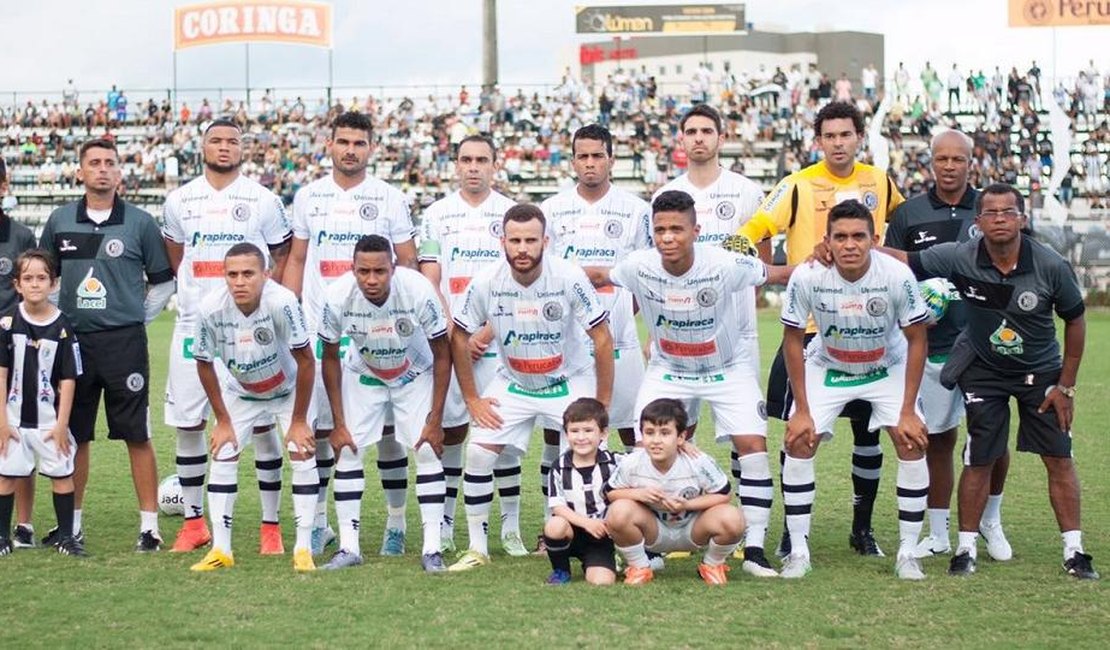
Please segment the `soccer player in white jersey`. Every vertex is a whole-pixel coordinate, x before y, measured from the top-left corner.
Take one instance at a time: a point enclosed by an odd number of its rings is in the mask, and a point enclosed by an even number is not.
[[[212,537],[203,519],[203,483],[207,460],[204,433],[210,405],[196,373],[193,350],[199,305],[205,296],[225,286],[223,259],[228,250],[237,243],[249,242],[268,252],[273,261],[273,278],[280,279],[286,260],[291,232],[281,200],[259,183],[241,175],[242,147],[240,127],[227,119],[214,120],[205,131],[203,139],[204,174],[169,194],[164,207],[163,237],[177,280],[177,318],[171,345],[165,404],[165,424],[177,428],[176,467],[181,482],[186,518],[172,548],[173,552],[188,552],[208,544]],[[284,552],[278,520],[282,467],[281,441],[270,423],[260,423],[255,444],[255,459],[262,505],[261,553],[278,555]]]
[[[442,414],[450,378],[451,356],[447,333],[447,317],[431,283],[414,270],[394,266],[389,241],[379,235],[367,235],[354,246],[353,269],[329,286],[318,333],[324,344],[324,379],[334,424],[330,442],[338,452],[334,493],[340,529],[340,549],[323,569],[338,569],[362,564],[359,543],[360,503],[365,484],[362,450],[381,439],[387,409],[394,413],[397,440],[415,453],[417,472],[417,494],[423,526],[422,566],[427,573],[446,571],[439,546],[445,489],[443,466],[438,456],[443,441]],[[349,338],[349,352],[341,363],[338,348],[343,337]]]
[[[372,146],[372,123],[367,115],[348,111],[335,119],[327,146],[333,165],[332,173],[301,188],[294,197],[292,213],[293,236],[287,267],[281,282],[302,299],[310,333],[314,338],[319,330],[320,316],[327,287],[351,269],[354,246],[362,236],[373,234],[382,235],[390,241],[397,265],[416,268],[415,234],[406,198],[400,191],[366,173]],[[390,428],[378,444],[378,465],[387,502],[388,519],[381,554],[394,556],[404,550],[407,459],[404,446],[397,442]],[[318,555],[336,536],[327,523],[327,492],[334,462],[334,453],[330,445],[320,443],[316,448],[320,485],[313,534],[313,552]],[[314,345],[317,362],[317,377],[310,417],[318,440],[327,440],[332,430],[331,415],[320,372],[323,344],[318,338]],[[340,341],[340,353],[344,354],[347,340]]]
[[[208,488],[209,510],[214,523],[212,548],[203,559],[190,568],[194,571],[212,571],[235,566],[231,542],[234,505],[237,497],[238,461],[243,448],[250,444],[255,426],[277,420],[281,426],[292,469],[293,501],[296,535],[293,559],[296,572],[315,571],[310,546],[310,540],[318,481],[314,451],[315,439],[306,419],[314,380],[314,361],[304,315],[295,294],[269,278],[264,252],[253,243],[243,242],[232,246],[222,261],[227,285],[206,295],[197,311],[197,342],[194,349],[197,373],[216,419],[209,444],[212,455]],[[217,358],[226,372],[223,382],[218,378],[215,366]]]
[[[563,411],[575,398],[593,396],[606,406],[610,402],[613,378],[613,349],[607,313],[584,272],[574,264],[544,256],[546,221],[540,207],[520,203],[506,212],[502,222],[505,262],[483,271],[471,281],[461,307],[453,315],[452,356],[461,390],[474,424],[467,447],[464,486],[470,548],[449,570],[466,571],[489,563],[487,532],[492,493],[492,475],[497,456],[505,450],[518,456],[526,454],[534,423],[544,428],[560,428]],[[487,320],[500,347],[501,363],[493,380],[480,393],[477,389],[469,353],[469,339]],[[595,347],[592,364],[584,330]]]
[[[636,402],[636,413],[656,398],[673,397],[682,400],[688,412],[704,401],[711,404],[717,441],[730,441],[744,474],[736,489],[748,527],[742,569],[760,578],[777,575],[762,551],[773,493],[766,441],[766,414],[758,373],[759,364],[753,288],[766,282],[784,283],[791,273],[789,267],[769,267],[754,257],[736,254],[714,246],[696,243],[700,227],[695,221],[695,204],[691,196],[681,191],[665,191],[652,204],[654,249],[634,252],[609,269],[590,267],[587,271],[598,286],[610,283],[625,287],[637,300],[652,341],[651,356]]]
[[[858,399],[871,403],[870,429],[888,428],[899,460],[896,482],[900,543],[895,568],[897,577],[916,581],[925,578],[915,552],[923,524],[929,480],[925,456],[928,434],[922,419],[918,395],[927,349],[926,310],[911,270],[893,258],[871,249],[878,242],[871,212],[860,201],[848,200],[829,210],[825,240],[833,260],[833,266],[803,265],[794,272],[784,296],[781,317],[784,327],[783,351],[794,401],[784,439],[786,454],[782,477],[786,519],[793,546],[780,574],[785,578],[802,578],[812,570],[808,542],[815,491],[814,459],[819,443],[832,437],[834,423],[845,403]],[[805,327],[811,314],[819,333],[805,350]]]
[[[471,135],[463,139],[458,146],[455,165],[459,190],[433,203],[422,214],[419,262],[421,272],[433,282],[442,297],[449,316],[460,307],[471,279],[484,269],[500,264],[503,258],[500,237],[504,213],[516,203],[492,189],[491,185],[497,166],[497,150],[492,139],[485,135]],[[469,430],[470,418],[456,379],[453,374],[444,414],[444,444],[442,458],[446,480],[446,497],[441,535],[444,553],[455,553],[454,524],[458,491],[462,476],[464,443]],[[500,497],[502,546],[510,555],[521,556],[528,553],[521,540],[519,526],[521,471],[520,457],[510,453],[500,455],[494,467],[494,480]],[[477,388],[480,393],[493,377],[497,366],[498,346],[487,323],[470,338],[471,359]]]

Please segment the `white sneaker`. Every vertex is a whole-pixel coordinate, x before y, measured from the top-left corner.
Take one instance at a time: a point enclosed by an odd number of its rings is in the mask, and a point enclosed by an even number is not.
[[[940,555],[948,555],[951,551],[951,545],[947,538],[938,537],[930,535],[921,540],[916,547],[914,553],[915,557],[919,559]]]
[[[896,560],[895,571],[898,578],[904,580],[924,580],[926,576],[923,572],[921,566],[919,559],[913,553],[899,553]]]
[[[786,579],[796,579],[803,578],[811,572],[812,568],[810,557],[809,555],[793,554],[793,553],[784,560],[782,569],[780,573],[780,577]]]
[[[1002,562],[1011,560],[1013,556],[1012,547],[1006,538],[1000,521],[980,521],[979,534],[985,539],[987,543],[986,547],[988,554],[993,560]]]

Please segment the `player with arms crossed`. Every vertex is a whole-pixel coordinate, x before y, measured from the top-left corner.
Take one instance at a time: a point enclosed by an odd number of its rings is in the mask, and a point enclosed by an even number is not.
[[[786,288],[781,316],[784,327],[783,352],[795,406],[788,421],[784,441],[786,452],[782,481],[786,519],[792,543],[792,553],[784,560],[782,578],[802,578],[812,570],[808,542],[815,492],[814,458],[820,442],[832,438],[834,422],[847,402],[862,400],[871,405],[870,429],[888,428],[899,460],[896,482],[900,543],[895,570],[900,579],[919,580],[925,577],[915,553],[922,527],[929,476],[924,456],[928,438],[920,413],[918,393],[927,349],[925,308],[912,273],[903,263],[871,249],[878,243],[870,210],[858,201],[848,200],[829,210],[825,238],[833,260],[831,268],[815,264],[798,267]],[[811,315],[819,332],[806,349],[806,327]]]
[[[487,532],[492,493],[492,474],[497,455],[507,450],[520,457],[526,454],[534,423],[546,428],[560,428],[563,412],[574,399],[594,395],[603,405],[610,401],[613,378],[613,349],[607,313],[584,272],[569,262],[544,256],[546,219],[536,205],[520,204],[507,211],[502,223],[505,262],[485,270],[471,281],[461,308],[454,315],[455,328],[452,334],[452,355],[461,391],[475,426],[468,441],[464,487],[470,548],[449,570],[466,571],[489,563]],[[494,379],[479,394],[472,369],[468,339],[488,321],[501,349],[501,364]],[[595,354],[592,365],[583,329],[594,345]]]
[[[422,566],[427,573],[446,571],[441,552],[440,526],[442,522],[445,488],[443,468],[438,456],[442,446],[442,415],[452,368],[445,313],[431,283],[414,270],[394,266],[389,241],[379,235],[367,235],[354,246],[353,271],[339,278],[329,287],[322,314],[319,337],[324,343],[323,371],[334,426],[330,441],[337,453],[335,489],[336,508],[340,529],[340,549],[323,569],[339,569],[361,564],[359,540],[361,498],[365,485],[362,450],[380,441],[387,411],[394,413],[397,440],[415,453],[417,472],[417,494],[423,527]],[[340,361],[339,346],[344,336],[349,339],[348,354]]]
[[[165,424],[176,428],[176,468],[181,484],[186,518],[172,546],[173,552],[187,552],[203,547],[212,539],[203,517],[203,487],[207,458],[204,434],[210,405],[196,371],[193,351],[199,306],[204,297],[227,287],[222,263],[228,250],[237,243],[250,242],[273,255],[272,276],[280,281],[286,260],[291,234],[281,199],[255,181],[242,175],[242,129],[231,120],[217,119],[206,128],[203,138],[204,174],[168,194],[164,208],[163,234],[171,264],[177,276],[177,316],[171,345],[165,407]],[[272,423],[260,422],[255,442],[256,466],[262,505],[261,550],[262,554],[284,554],[278,518],[280,502],[283,450]]]
[[[299,189],[293,201],[293,235],[287,268],[281,279],[282,283],[302,299],[309,331],[315,337],[318,330],[327,287],[350,270],[354,247],[361,237],[372,234],[382,235],[390,241],[397,265],[416,268],[415,233],[404,194],[383,181],[367,174],[368,161],[372,151],[372,123],[367,115],[348,111],[336,118],[326,145],[333,164],[332,173]],[[381,553],[386,556],[403,553],[407,483],[407,459],[404,448],[389,431],[378,444],[378,464],[389,512]],[[329,444],[319,443],[316,448],[320,487],[313,533],[313,554],[318,555],[336,536],[327,523],[327,492],[334,462],[334,452]],[[318,440],[328,440],[332,429],[331,415],[320,369],[324,345],[318,338],[314,346],[317,363],[317,379],[309,414]],[[348,342],[341,340],[340,353],[344,353]]]
[[[209,443],[212,456],[208,488],[209,509],[214,523],[212,548],[203,559],[190,568],[194,571],[212,571],[235,566],[231,545],[233,514],[238,488],[238,462],[242,449],[251,443],[255,426],[274,420],[280,422],[292,466],[293,500],[296,536],[293,558],[296,572],[315,571],[310,542],[319,479],[315,468],[314,437],[306,419],[314,380],[314,361],[302,310],[294,294],[269,278],[264,254],[256,245],[244,242],[230,247],[223,261],[226,286],[206,296],[197,313],[197,343],[194,350],[198,377],[216,418]],[[228,372],[226,381],[222,387],[214,366],[217,357]]]

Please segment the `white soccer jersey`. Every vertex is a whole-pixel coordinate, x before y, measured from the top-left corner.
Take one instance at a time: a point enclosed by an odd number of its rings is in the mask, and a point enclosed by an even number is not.
[[[727,237],[732,235],[755,214],[763,199],[764,193],[760,185],[744,176],[722,168],[719,176],[715,182],[702,190],[691,183],[687,173],[679,176],[659,189],[653,196],[653,200],[664,191],[679,190],[687,193],[694,199],[697,216],[697,223],[701,226],[697,242],[717,244]]]
[[[783,300],[781,322],[788,326],[803,330],[811,313],[819,332],[807,350],[807,356],[818,366],[853,375],[864,374],[905,362],[907,344],[900,328],[926,321],[926,309],[913,274],[907,266],[882,253],[872,252],[870,267],[863,277],[853,283],[845,280],[836,269],[815,264],[798,266],[789,281]]]
[[[501,344],[501,366],[498,371],[523,388],[539,391],[587,369],[592,363],[584,331],[603,323],[608,316],[589,280],[580,268],[562,260],[544,256],[541,275],[528,287],[520,286],[513,277],[508,263],[503,262],[492,268],[484,270],[471,281],[461,307],[453,316],[455,324],[472,334],[487,321],[491,323],[495,339]]]
[[[655,467],[647,451],[642,448],[637,448],[619,460],[617,467],[608,480],[608,486],[610,490],[624,489],[657,488],[669,496],[688,500],[706,494],[728,494],[730,487],[727,477],[708,454],[702,453],[693,459],[679,453],[668,471],[662,472]],[[671,513],[652,509],[662,525],[675,528],[682,527],[694,518],[699,512]]]
[[[177,273],[177,302],[179,323],[192,323],[204,297],[225,286],[223,271],[224,256],[233,245],[243,242],[254,243],[267,255],[270,247],[286,243],[291,237],[290,226],[281,199],[255,181],[241,175],[223,190],[215,190],[203,175],[168,194],[164,207],[163,235],[171,241],[184,246],[183,258]]]
[[[359,375],[368,375],[391,387],[404,386],[433,366],[433,356],[428,340],[447,335],[447,317],[432,284],[418,272],[405,268],[396,268],[391,280],[389,296],[382,305],[375,305],[364,297],[353,274],[348,272],[329,286],[323,308],[319,331],[320,338],[329,343],[338,343],[342,337],[350,337],[350,346],[343,360],[346,368]]]
[[[336,184],[331,174],[302,187],[294,197],[292,226],[294,237],[308,241],[302,290],[302,298],[310,328],[317,329],[327,286],[351,269],[354,246],[362,236],[373,234],[381,235],[396,245],[412,240],[415,234],[407,202],[403,194],[380,179],[368,176],[363,182],[349,190],[344,190]]]
[[[766,282],[766,267],[758,259],[704,244],[694,244],[694,264],[682,277],[675,277],[663,269],[661,255],[654,249],[634,252],[610,270],[610,281],[628,289],[636,298],[651,336],[652,354],[649,364],[662,364],[678,373],[695,374],[711,373],[743,363],[754,363],[752,343],[757,336],[753,288]]]
[[[637,196],[613,186],[601,200],[591,204],[580,196],[575,185],[544,201],[541,207],[547,219],[547,228],[551,238],[550,250],[559,257],[582,266],[611,267],[632,252],[650,247],[650,206]],[[619,287],[605,287],[598,290],[602,303],[610,311],[610,324],[616,349],[639,349],[639,341],[634,320],[632,295]]]
[[[198,311],[199,331],[193,353],[196,360],[212,362],[218,357],[228,369],[231,379],[225,387],[233,393],[256,399],[269,399],[289,394],[295,385],[297,365],[290,351],[310,345],[303,311],[294,293],[272,280],[267,280],[263,288],[260,305],[254,313],[245,316],[236,304],[226,287],[206,297]]]

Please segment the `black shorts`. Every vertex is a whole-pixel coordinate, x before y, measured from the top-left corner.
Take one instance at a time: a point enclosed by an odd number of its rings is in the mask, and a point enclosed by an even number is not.
[[[1038,409],[1050,389],[1057,384],[1060,374],[1059,368],[1050,372],[1026,375],[1001,374],[976,360],[962,374],[959,383],[965,402],[968,437],[964,454],[964,465],[979,466],[989,464],[1004,455],[1007,449],[1010,426],[1010,397],[1017,399],[1019,419],[1017,438],[1017,450],[1052,457],[1070,457],[1072,449],[1070,432],[1060,430],[1055,411],[1038,414]]]
[[[781,344],[777,351],[770,370],[768,379],[766,403],[768,416],[784,421],[788,420],[793,402],[789,380],[782,349]],[[855,420],[861,420],[866,423],[870,421],[871,413],[871,406],[869,402],[861,400],[854,400],[845,405],[841,412],[840,416]],[[807,346],[817,333],[806,333],[804,341]]]
[[[593,567],[601,567],[616,572],[615,547],[612,539],[607,536],[599,540],[583,529],[572,525],[573,537],[568,553],[571,557],[578,558],[581,562],[584,570]]]
[[[78,334],[83,373],[77,378],[73,412],[70,421],[71,431],[79,445],[93,440],[102,391],[103,392],[109,439],[142,442],[150,439],[149,405],[149,357],[145,325],[137,325],[111,330]]]

